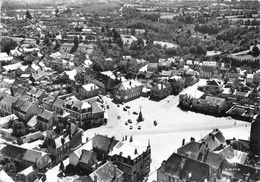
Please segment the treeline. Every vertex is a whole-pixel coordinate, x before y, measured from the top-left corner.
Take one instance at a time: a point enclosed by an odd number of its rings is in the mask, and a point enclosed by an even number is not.
[[[213,35],[219,33],[220,29],[221,31],[221,26],[212,24],[210,23],[206,24],[195,24],[195,26],[194,30],[199,32],[201,33]]]

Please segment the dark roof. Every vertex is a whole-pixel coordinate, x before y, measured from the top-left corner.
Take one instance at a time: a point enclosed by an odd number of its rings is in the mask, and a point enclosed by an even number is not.
[[[225,145],[226,143],[225,138],[222,133],[221,131],[217,130],[213,130],[213,131],[200,140],[200,142],[203,142],[204,141],[206,145],[207,145],[209,149],[214,150],[220,146],[221,144]]]
[[[54,100],[53,106],[59,108],[63,108],[63,105],[65,101],[61,99],[57,98],[56,98],[55,102]]]
[[[206,179],[209,181],[210,180],[211,172],[211,168],[208,164],[200,162],[196,160],[190,159],[192,158],[187,158],[182,171],[181,174],[181,179],[186,179],[187,175],[191,174],[191,181],[202,182]]]
[[[191,158],[198,159],[198,158],[201,153],[204,154],[206,153],[206,148],[204,144],[196,142],[190,142],[181,147],[177,150],[177,153],[185,156],[190,156]]]
[[[7,105],[7,104],[11,106],[13,104],[19,99],[10,95],[7,94],[3,96],[2,100],[0,100],[0,102],[6,105]]]
[[[92,166],[94,164],[95,164],[96,157],[96,153],[92,151],[84,150],[82,150],[82,153],[80,158],[80,162],[82,163],[89,164],[87,165]]]
[[[107,151],[108,151],[114,147],[118,142],[118,140],[113,139],[106,136],[100,135],[95,135],[92,140],[92,144],[93,148],[96,148],[100,150]]]
[[[0,151],[1,155],[2,156],[13,159],[18,161],[22,161],[23,158],[26,151],[26,149],[16,146],[12,145],[8,145],[4,146]]]
[[[221,154],[217,154],[210,151],[208,151],[205,156],[203,162],[209,164],[212,168],[217,169],[219,169],[220,166],[224,159],[224,158]]]
[[[172,177],[176,178],[180,178],[182,167],[186,159],[187,158],[183,156],[175,153],[173,153],[167,160],[164,167],[164,173]]]
[[[19,85],[16,91],[16,93],[20,95],[24,95],[26,91],[27,93],[28,89],[28,88],[20,86]]]
[[[237,68],[233,66],[231,66],[227,71],[227,73],[237,73],[238,74],[239,73]]]
[[[54,113],[45,109],[43,110],[42,111],[42,112],[38,114],[38,118],[39,117],[48,121],[53,117]]]
[[[29,94],[35,94],[37,90],[37,89],[33,87],[26,93]]]
[[[207,80],[207,85],[211,85],[220,86],[221,82],[216,80],[209,80],[208,82]]]

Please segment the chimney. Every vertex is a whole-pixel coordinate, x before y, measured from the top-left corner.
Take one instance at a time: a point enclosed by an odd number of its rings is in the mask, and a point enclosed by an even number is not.
[[[131,80],[129,83],[130,87],[131,85]]]
[[[94,178],[94,182],[97,182],[98,180],[97,176],[95,174]]]
[[[135,148],[134,154],[137,155],[138,153],[137,149]]]

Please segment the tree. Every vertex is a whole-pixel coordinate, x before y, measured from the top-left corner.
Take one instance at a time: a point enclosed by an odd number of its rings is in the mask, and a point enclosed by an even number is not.
[[[58,17],[59,11],[58,7],[55,11],[55,16]]]
[[[6,52],[8,55],[10,52],[10,50],[12,50],[16,48],[17,46],[17,42],[15,42],[12,38],[8,37],[4,37],[6,38],[2,38],[0,42],[1,52]]]
[[[54,46],[53,50],[58,51],[61,46],[60,41],[59,40],[55,40],[55,48]]]
[[[19,138],[20,137],[26,135],[27,131],[26,133],[26,128],[23,122],[20,122],[16,120],[16,121],[13,122],[11,127],[13,130],[12,135]]]
[[[32,19],[32,17],[29,11],[27,9],[26,14],[26,19]]]
[[[255,46],[252,48],[252,56],[257,57],[260,55],[260,51],[257,45],[253,45]]]

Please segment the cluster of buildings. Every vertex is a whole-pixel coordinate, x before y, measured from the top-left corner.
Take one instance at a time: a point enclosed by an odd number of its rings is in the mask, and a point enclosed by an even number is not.
[[[186,143],[183,140],[183,145],[177,149],[177,152],[172,154],[168,159],[163,161],[157,172],[157,182],[176,181],[247,181],[260,181],[259,155],[260,149],[258,131],[260,122],[258,117],[252,125],[250,136],[250,140],[232,139],[225,139],[221,131],[217,129],[215,129],[203,138],[197,141],[192,137],[190,142]]]
[[[209,114],[222,116],[227,115],[234,117],[234,118],[251,122],[259,113],[259,107],[258,109],[259,101],[258,97],[259,91],[258,87],[259,81],[259,71],[251,72],[247,70],[241,70],[239,67],[231,66],[227,69],[223,70],[221,75],[217,77],[211,77],[211,79],[207,80],[205,84],[201,86],[198,86],[198,92],[203,94],[198,94],[196,99],[190,95],[180,95],[180,106],[186,108]]]

